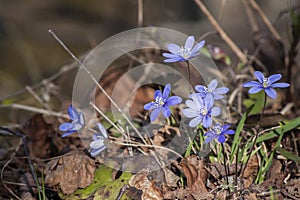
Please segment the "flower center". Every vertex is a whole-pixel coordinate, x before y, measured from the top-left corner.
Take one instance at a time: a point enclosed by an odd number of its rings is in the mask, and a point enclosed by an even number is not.
[[[269,83],[268,84],[268,79],[266,78],[264,78],[263,83],[264,84],[262,84],[264,88],[268,87]]]
[[[189,48],[187,49],[183,47],[182,46],[179,52],[179,55],[184,58],[187,59],[189,58],[191,54],[191,50]]]
[[[158,106],[163,106],[165,103],[163,98],[161,97],[156,97],[155,102],[157,105]]]
[[[216,124],[213,128],[213,130],[214,130],[216,134],[220,135],[222,130],[222,128],[220,124]]]
[[[207,111],[205,108],[201,108],[200,110],[200,114],[203,116],[207,115],[208,112]]]

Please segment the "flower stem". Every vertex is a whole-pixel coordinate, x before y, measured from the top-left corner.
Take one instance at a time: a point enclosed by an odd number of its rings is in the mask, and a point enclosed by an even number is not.
[[[185,62],[187,62],[188,76],[189,83],[192,84],[191,81],[191,76],[190,69],[190,65],[188,61]]]
[[[222,147],[223,158],[224,160],[223,159],[225,172],[226,178],[226,184],[229,185],[228,176],[228,167],[227,169],[226,159],[225,148],[223,143],[221,143]]]
[[[245,169],[246,169],[251,156],[251,152],[254,150],[257,139],[260,132],[260,129],[263,116],[266,104],[267,97],[265,93],[264,95],[264,102],[261,114],[259,120],[258,124],[255,129],[256,129],[256,131],[253,143],[251,147],[249,156],[248,156],[242,172],[241,174],[242,186],[243,184],[243,179],[245,171]]]

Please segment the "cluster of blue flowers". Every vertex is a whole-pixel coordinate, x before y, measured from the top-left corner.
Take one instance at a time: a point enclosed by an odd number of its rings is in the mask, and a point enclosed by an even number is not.
[[[189,126],[193,128],[201,125],[203,127],[207,130],[204,135],[206,138],[204,142],[208,143],[215,139],[220,143],[224,143],[226,139],[225,134],[235,134],[235,131],[229,129],[230,125],[217,123],[213,122],[213,117],[219,116],[221,113],[221,108],[214,105],[215,101],[223,99],[225,94],[229,92],[229,88],[225,87],[221,87],[217,88],[218,81],[214,79],[206,86],[202,85],[196,85],[195,88],[196,92],[189,95],[189,99],[185,101],[187,108],[182,109],[182,114],[188,118],[191,118]],[[162,91],[157,89],[154,93],[154,101],[151,102],[144,105],[144,109],[150,111],[150,118],[151,122],[155,121],[161,113],[166,118],[171,117],[171,111],[170,106],[174,106],[179,104],[182,102],[182,98],[178,96],[170,96],[171,90],[171,85],[167,84]],[[179,45],[171,43],[167,46],[170,53],[163,53],[163,56],[167,58],[164,62],[177,62],[188,61],[198,55],[201,48],[204,46],[205,42],[201,41],[194,46],[195,40],[194,36],[189,36],[185,42],[185,45],[181,47]],[[258,81],[251,81],[243,84],[243,87],[252,87],[249,91],[250,94],[256,93],[262,90],[271,98],[276,98],[276,92],[273,88],[284,88],[290,85],[287,83],[275,83],[283,76],[280,74],[274,74],[267,78],[260,71],[255,71],[254,75],[255,75]],[[79,112],[71,105],[68,109],[68,113],[72,122],[63,123],[59,126],[60,131],[66,132],[61,136],[63,137],[67,136],[82,129],[85,125],[84,115],[80,112]],[[106,148],[106,142],[108,139],[108,135],[103,125],[99,123],[96,123],[97,133],[93,135],[93,140],[90,144],[90,152],[92,156],[96,156]]]

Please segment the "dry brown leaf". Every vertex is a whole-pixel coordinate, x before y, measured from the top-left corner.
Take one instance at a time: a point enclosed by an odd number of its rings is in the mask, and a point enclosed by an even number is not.
[[[74,192],[78,188],[84,188],[88,186],[92,182],[94,177],[95,165],[93,160],[86,155],[82,154],[78,152],[73,152],[63,156],[47,163],[45,171],[46,176],[45,179],[45,183],[49,185],[50,187],[55,185],[59,185],[61,189],[64,194],[70,194]]]
[[[287,172],[281,172],[282,166],[281,162],[278,160],[273,158],[272,163],[267,173],[266,178],[266,179],[260,186],[261,189],[264,190],[268,189],[271,186],[275,185],[278,189],[282,188],[283,182],[286,176],[287,176]]]
[[[49,157],[49,155],[51,151],[51,148],[50,150],[52,139],[51,141],[51,136],[55,135],[55,133],[51,126],[45,122],[43,116],[40,114],[36,114],[38,115],[35,115],[26,123],[22,129],[22,130],[28,137],[27,144],[29,149],[30,155],[30,157],[34,157],[43,158]]]
[[[300,199],[300,179],[292,179],[294,180],[290,180],[285,186],[285,188],[289,194],[295,197]]]
[[[206,188],[205,184],[207,177],[207,172],[205,168],[204,169],[204,164],[203,160],[199,160],[196,156],[190,156],[186,158],[185,158],[180,162],[179,167],[180,165],[180,170],[183,172],[187,179],[187,189],[191,191],[192,192],[199,192],[199,191],[203,192],[207,192],[207,188]]]
[[[250,186],[253,182],[254,178],[257,174],[258,170],[258,160],[256,156],[255,155],[251,157],[245,170],[243,179],[244,181],[244,185],[246,188]]]
[[[161,190],[155,186],[155,184],[153,180],[151,182],[148,178],[148,173],[144,171],[137,174],[133,175],[129,181],[129,185],[132,187],[134,187],[139,190],[142,190],[143,194],[142,195],[142,200],[159,200],[163,199],[163,195]]]

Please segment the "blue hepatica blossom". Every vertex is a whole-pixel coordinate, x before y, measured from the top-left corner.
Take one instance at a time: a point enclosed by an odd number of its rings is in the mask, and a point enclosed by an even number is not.
[[[186,100],[186,105],[190,108],[183,109],[183,111],[182,111],[185,116],[189,118],[193,118],[189,123],[190,128],[191,127],[195,127],[202,122],[202,126],[206,128],[210,127],[212,123],[212,116],[216,116],[220,115],[221,111],[222,110],[218,107],[213,107],[214,100],[212,95],[210,94],[206,95],[203,99],[198,95],[194,93],[190,95],[191,100]]]
[[[151,114],[150,115],[151,122],[152,122],[157,118],[161,111],[165,118],[169,117],[171,114],[171,112],[169,106],[173,106],[181,103],[182,99],[182,98],[177,96],[173,96],[169,97],[170,91],[171,91],[171,87],[170,84],[167,84],[164,89],[163,92],[163,94],[160,90],[156,90],[154,94],[154,101],[146,104],[144,105],[144,109],[147,110],[152,110]]]
[[[164,60],[164,62],[176,62],[187,61],[196,56],[199,54],[199,50],[204,46],[205,42],[204,40],[201,41],[194,46],[195,40],[194,36],[190,36],[186,39],[184,47],[182,45],[181,47],[176,44],[172,43],[168,45],[168,51],[169,49],[170,53],[163,53],[163,56],[169,59]]]
[[[207,137],[206,138],[204,143],[206,144],[210,142],[214,139],[217,138],[220,143],[224,143],[226,138],[225,139],[225,134],[235,134],[235,131],[231,130],[229,130],[227,129],[231,126],[227,124],[222,126],[221,124],[216,124],[211,128],[212,129],[208,131],[203,135]]]
[[[99,123],[95,124],[100,132],[101,133],[97,133],[93,135],[93,140],[90,144],[90,148],[91,148],[90,152],[91,156],[95,157],[97,155],[105,149],[106,149],[105,142],[108,138],[107,132],[103,125]]]
[[[85,122],[83,113],[79,112],[77,112],[75,108],[71,105],[70,105],[68,109],[68,112],[70,119],[73,121],[71,122],[64,123],[59,126],[59,130],[65,132],[67,132],[62,135],[62,137],[65,137],[80,130],[81,129],[85,126]]]
[[[217,88],[218,83],[216,79],[213,79],[208,85],[207,87],[203,85],[196,85],[195,88],[199,95],[203,98],[208,94],[212,94],[214,100],[219,100],[225,97],[223,95],[227,93],[229,90],[229,88],[225,87],[221,87]]]
[[[290,84],[286,83],[274,83],[277,81],[281,79],[282,75],[280,74],[276,74],[272,75],[269,77],[268,78],[264,76],[261,72],[257,71],[255,71],[254,74],[256,77],[258,81],[251,81],[243,84],[243,87],[253,87],[247,91],[251,94],[257,93],[258,92],[262,90],[264,90],[267,95],[272,98],[276,98],[276,91],[273,89],[276,88],[285,88],[290,86]]]

